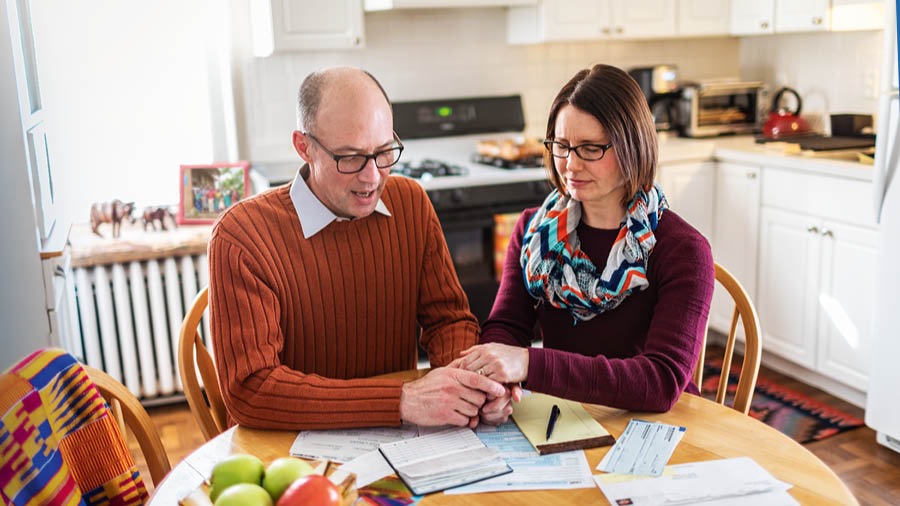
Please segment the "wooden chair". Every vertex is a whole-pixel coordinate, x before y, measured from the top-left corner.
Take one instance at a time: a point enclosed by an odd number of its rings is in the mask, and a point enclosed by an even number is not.
[[[167,455],[159,434],[148,413],[133,394],[121,383],[102,371],[91,366],[83,365],[88,375],[110,407],[113,414],[118,421],[123,437],[126,433],[126,427],[131,429],[138,442],[147,465],[154,485],[158,485],[171,468]]]
[[[214,361],[204,345],[198,328],[208,303],[208,286],[198,293],[184,319],[181,328],[178,349],[178,357],[179,371],[184,391],[192,413],[206,439],[210,440],[227,428],[226,411],[218,383]],[[198,370],[203,383],[202,389],[197,374]]]
[[[735,304],[725,350],[715,401],[724,405],[736,338],[738,320],[742,321],[745,339],[743,359],[733,408],[748,415],[752,397],[757,380],[761,356],[760,324],[757,313],[748,295],[738,280],[727,270],[715,262],[715,279],[731,296]],[[705,332],[700,355],[694,373],[694,382],[700,388],[702,384],[703,368],[707,338]]]

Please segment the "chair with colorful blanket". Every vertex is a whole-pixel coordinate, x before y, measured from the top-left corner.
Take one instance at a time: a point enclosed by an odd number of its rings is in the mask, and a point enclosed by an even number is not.
[[[147,490],[118,425],[100,393],[80,363],[72,356],[60,349],[37,350],[0,376],[0,462],[0,502],[14,505],[51,504],[68,505],[143,504],[148,498]]]

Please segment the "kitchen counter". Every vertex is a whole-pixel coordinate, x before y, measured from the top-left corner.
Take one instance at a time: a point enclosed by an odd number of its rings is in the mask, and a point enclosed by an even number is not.
[[[811,156],[805,152],[791,154],[789,145],[785,143],[775,143],[757,144],[752,136],[738,136],[707,139],[691,139],[675,137],[669,137],[662,135],[660,139],[660,164],[689,161],[710,160],[717,160],[747,163],[764,166],[774,166],[802,171],[806,171],[820,175],[830,175],[866,181],[871,181],[873,177],[872,166],[848,159],[848,152],[816,152]]]

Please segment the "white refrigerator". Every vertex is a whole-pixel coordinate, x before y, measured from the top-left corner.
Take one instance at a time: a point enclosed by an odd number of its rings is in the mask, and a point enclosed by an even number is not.
[[[868,426],[876,431],[879,443],[900,452],[900,178],[897,174],[900,161],[900,142],[898,90],[897,2],[888,1],[886,11],[882,72],[875,159],[874,190],[875,213],[880,222],[879,250],[876,268],[877,280],[872,361],[865,419]]]

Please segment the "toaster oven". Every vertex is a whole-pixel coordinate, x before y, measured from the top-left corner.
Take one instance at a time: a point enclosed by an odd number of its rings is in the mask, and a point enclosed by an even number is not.
[[[684,86],[679,102],[678,115],[682,134],[689,137],[707,137],[730,134],[746,134],[759,132],[767,110],[766,98],[767,94],[763,82],[713,82]]]

